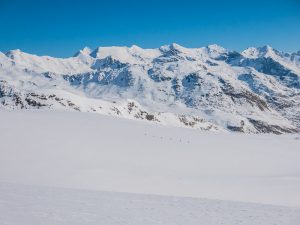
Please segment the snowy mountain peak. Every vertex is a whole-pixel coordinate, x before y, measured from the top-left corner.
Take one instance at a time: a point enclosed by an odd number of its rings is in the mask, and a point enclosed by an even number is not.
[[[268,45],[264,45],[266,46],[260,47],[258,49],[260,52],[262,56],[266,57],[281,56],[282,54],[277,50]]]
[[[169,45],[170,49],[174,49],[175,51],[175,49],[180,51],[184,51],[186,48],[176,43],[173,43]]]
[[[249,47],[251,48],[248,48],[242,52],[242,55],[247,58],[257,58],[259,54],[259,53],[258,49],[254,47]]]
[[[274,57],[281,56],[280,52],[278,50],[274,49],[270,46],[269,45],[265,45],[265,46],[254,48],[256,47],[251,47],[247,49],[242,52],[242,55],[247,58],[251,58],[270,57]]]
[[[123,63],[138,64],[142,62],[149,61],[150,61],[154,58],[162,54],[156,49],[143,49],[135,45],[134,45],[130,47],[123,46],[101,47],[96,48],[90,55],[92,57],[98,59],[103,59],[109,57],[117,60]]]
[[[19,49],[16,49],[8,51],[5,55],[10,58],[14,58],[15,54],[16,55],[22,54],[22,51]]]
[[[122,116],[126,118],[143,119],[153,122],[191,127],[206,130],[226,130],[253,133],[259,132],[286,133],[297,132],[300,128],[299,116],[300,102],[300,72],[299,57],[290,54],[286,56],[268,46],[257,48],[248,48],[241,54],[237,52],[227,50],[219,45],[211,45],[201,48],[186,48],[174,43],[155,49],[144,49],[134,45],[130,47],[99,47],[92,51],[87,48],[80,50],[77,57],[63,58],[58,58],[28,54],[17,50],[9,51],[4,57],[0,57],[0,108],[18,109],[37,108],[63,109]]]
[[[133,45],[129,48],[133,51],[142,51],[144,50],[140,47],[136,45]]]
[[[221,46],[220,46],[216,44],[210,44],[212,45],[208,45],[206,48],[210,51],[219,52],[219,53],[223,53],[227,52],[227,50]]]
[[[97,56],[100,51],[101,47],[98,47],[90,53],[90,56],[94,58],[97,58]]]
[[[273,51],[273,48],[269,45],[265,45],[257,48],[260,52],[266,52]]]
[[[173,44],[165,45],[161,46],[159,49],[160,51],[164,53],[167,52],[172,51],[183,52],[187,49],[186,48],[176,43],[171,43]]]
[[[92,56],[94,58],[102,59],[107,57],[110,56],[114,58],[121,58],[126,56],[130,53],[130,49],[129,47],[117,46],[113,46],[111,47],[98,47],[92,52],[91,52],[90,56]],[[134,46],[133,48],[135,48]]]
[[[84,47],[84,48],[80,50],[74,54],[74,57],[76,57],[80,55],[85,55],[86,56],[91,54],[92,52],[92,50],[88,47]]]
[[[214,59],[222,58],[223,56],[229,52],[229,51],[221,46],[220,46],[216,44],[211,44],[204,48],[202,48],[206,55],[207,53],[208,57],[210,57]]]

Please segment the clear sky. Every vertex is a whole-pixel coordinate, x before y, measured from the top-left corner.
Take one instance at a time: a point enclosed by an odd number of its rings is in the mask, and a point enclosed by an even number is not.
[[[0,51],[5,52],[11,49],[19,49],[30,53],[63,57],[73,55],[77,50],[87,46],[94,48],[98,46],[130,46],[135,44],[145,48],[152,48],[175,42],[186,47],[201,47],[210,44],[218,44],[228,49],[241,50],[251,46],[260,46],[268,44],[280,50],[292,52],[300,50],[300,0],[227,0],[222,1],[212,0],[203,1],[184,0],[180,1],[172,0],[135,0],[76,0],[0,0]]]

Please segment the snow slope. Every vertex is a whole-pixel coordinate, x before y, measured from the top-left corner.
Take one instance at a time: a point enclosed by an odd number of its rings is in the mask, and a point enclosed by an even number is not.
[[[56,58],[48,56],[37,56],[17,50],[10,51],[5,54],[0,53],[0,109],[44,109],[92,112],[132,119],[142,120],[179,127],[188,127],[202,130],[223,131],[232,131],[248,133],[273,133],[278,134],[299,132],[300,126],[300,53],[283,53],[268,46],[247,49],[241,53],[225,49],[215,44],[200,48],[186,48],[175,43],[155,49],[143,49],[137,46],[125,47],[99,47],[92,51],[87,47],[77,52],[74,57],[64,58]]]
[[[250,202],[291,206],[300,206],[300,141],[298,135],[247,135],[227,133],[200,132],[196,130],[163,126],[147,122],[120,119],[113,117],[87,113],[50,112],[39,110],[35,111],[0,111],[0,182],[62,187],[68,188],[164,195],[197,197],[233,201]]]
[[[16,185],[0,183],[0,223],[4,225],[68,225],[72,224],[77,225],[155,225],[159,224],[168,225],[180,224],[191,225],[197,225],[201,224],[210,225],[219,225],[223,224],[238,225],[298,225],[300,221],[300,209],[266,205],[243,203],[191,198],[173,197],[109,192],[93,191],[86,191],[69,189]]]

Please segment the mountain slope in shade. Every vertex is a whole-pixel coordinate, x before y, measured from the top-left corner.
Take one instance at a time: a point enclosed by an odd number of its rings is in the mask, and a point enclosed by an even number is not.
[[[236,131],[250,133],[291,133],[298,132],[300,128],[300,53],[284,53],[267,46],[256,48],[249,48],[242,52],[231,51],[217,45],[211,45],[201,48],[186,48],[175,43],[155,49],[143,49],[137,46],[127,47],[99,47],[92,51],[86,47],[69,58],[55,58],[47,56],[36,56],[17,50],[10,51],[5,54],[0,53],[0,107],[6,109],[28,109],[33,108],[71,110],[108,114],[133,119],[141,119],[157,123],[191,127],[204,130],[225,131]]]

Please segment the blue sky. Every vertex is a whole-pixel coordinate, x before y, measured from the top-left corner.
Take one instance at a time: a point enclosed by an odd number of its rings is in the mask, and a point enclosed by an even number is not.
[[[77,50],[87,46],[94,48],[98,46],[124,45],[129,46],[135,44],[145,48],[151,48],[175,42],[186,47],[201,47],[210,44],[218,44],[230,49],[241,50],[251,46],[260,46],[268,44],[280,50],[292,52],[300,50],[300,0],[234,0],[220,1],[214,0],[202,1],[182,0],[184,1],[155,0],[149,1],[117,0],[109,1],[83,0],[79,1],[73,0],[0,0],[0,51],[5,52],[9,50],[18,48],[24,51],[40,55],[49,55],[61,57],[73,55]]]

